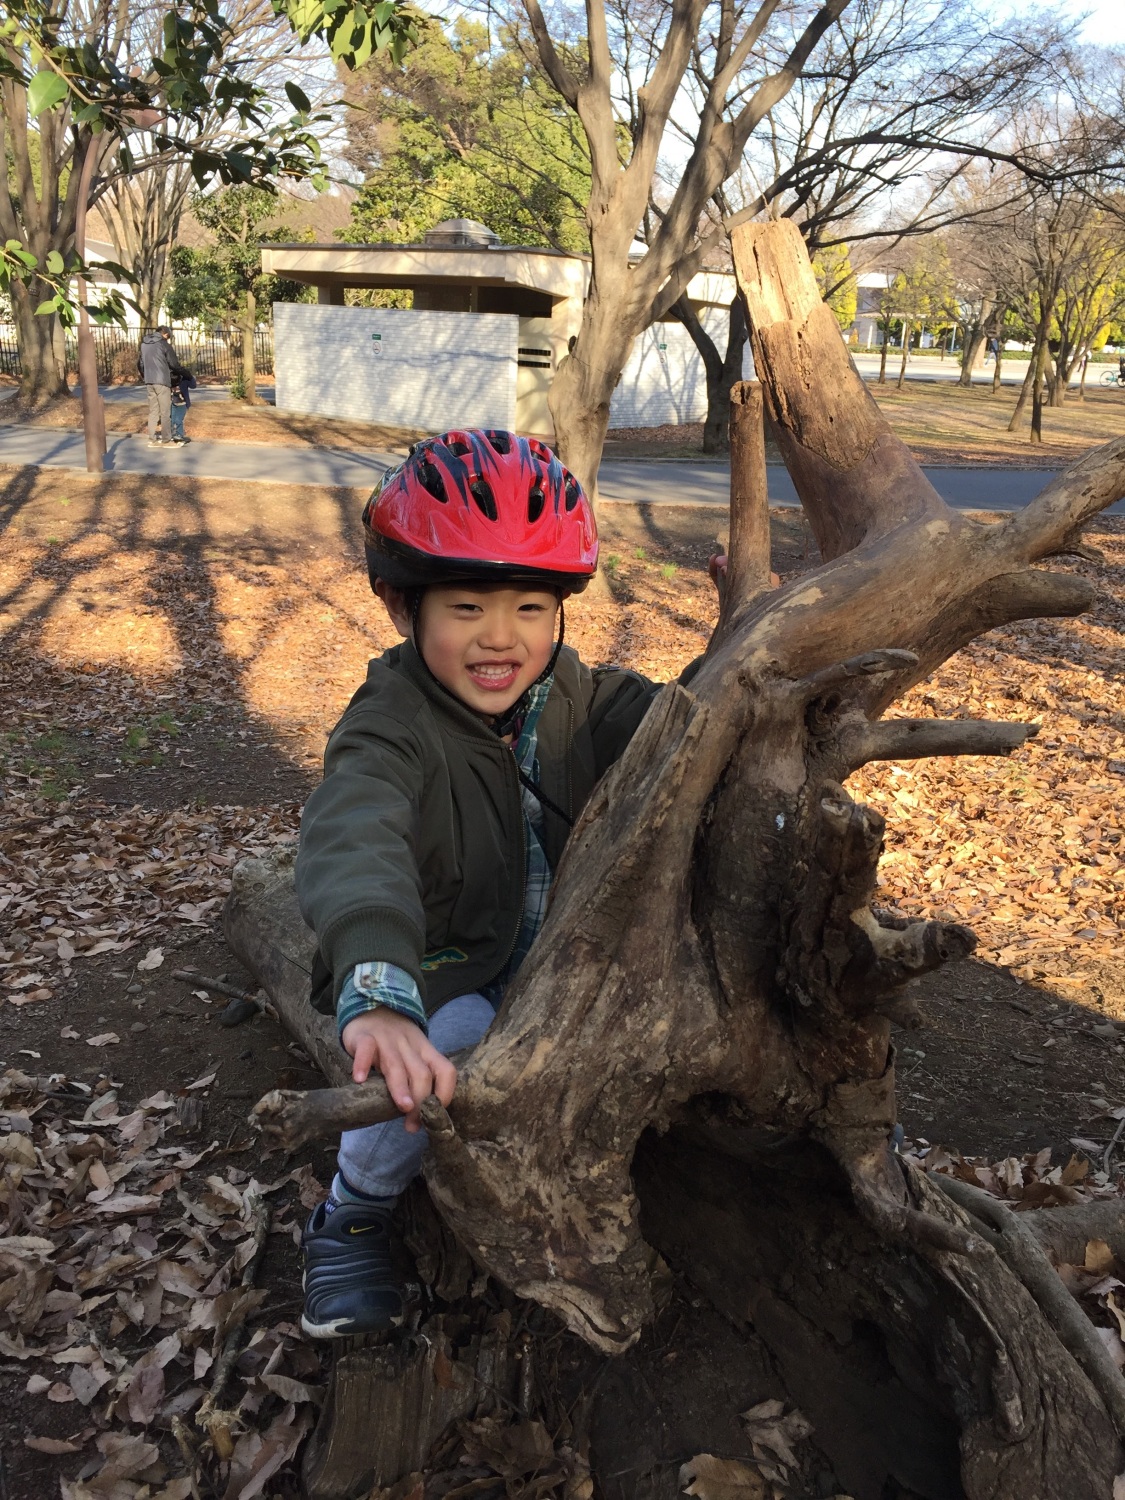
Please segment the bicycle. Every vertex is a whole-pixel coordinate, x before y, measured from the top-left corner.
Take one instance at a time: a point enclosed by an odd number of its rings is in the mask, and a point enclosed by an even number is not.
[[[1104,386],[1118,386],[1125,387],[1125,377],[1121,372],[1111,369],[1107,369],[1102,372],[1100,376],[1100,384]]]

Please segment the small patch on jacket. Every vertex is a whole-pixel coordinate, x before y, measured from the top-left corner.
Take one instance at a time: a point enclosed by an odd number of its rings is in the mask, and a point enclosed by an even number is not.
[[[424,955],[421,964],[422,971],[434,970],[444,966],[463,963],[468,961],[468,955],[456,947],[447,947],[437,950],[432,950]]]

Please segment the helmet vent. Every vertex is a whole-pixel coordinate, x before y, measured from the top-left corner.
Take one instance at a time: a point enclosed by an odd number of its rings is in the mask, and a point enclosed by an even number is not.
[[[494,450],[502,456],[506,456],[511,450],[511,441],[510,434],[502,430],[489,430],[485,434]]]
[[[448,445],[452,453],[459,457],[469,454],[472,451],[470,445],[461,438],[455,438]]]
[[[469,488],[475,502],[482,513],[489,521],[496,521],[499,517],[492,489],[486,480],[479,478],[471,482]]]
[[[543,511],[545,503],[545,495],[540,485],[533,485],[529,490],[527,515],[529,524],[538,520]]]
[[[573,476],[568,476],[565,485],[565,508],[567,512],[573,511],[578,501],[581,491],[579,484]]]
[[[439,501],[444,503],[448,500],[442,475],[435,465],[427,459],[423,459],[419,466],[421,483],[428,493]]]

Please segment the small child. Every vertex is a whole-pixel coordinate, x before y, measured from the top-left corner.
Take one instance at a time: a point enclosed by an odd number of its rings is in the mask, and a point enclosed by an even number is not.
[[[173,446],[181,446],[190,441],[185,437],[184,427],[185,415],[191,403],[189,391],[197,387],[196,377],[186,369],[178,368],[172,375],[170,414],[171,442]]]
[[[660,687],[627,670],[587,668],[563,642],[563,599],[587,586],[598,562],[595,520],[583,488],[543,443],[502,431],[448,432],[417,444],[403,464],[386,475],[363,511],[370,582],[404,641],[375,661],[329,740],[323,781],[304,809],[297,873],[298,898],[320,945],[313,975],[313,1004],[335,1014],[356,1083],[379,1070],[404,1118],[343,1134],[330,1197],[312,1213],[304,1234],[304,1332],[315,1338],[350,1336],[388,1328],[403,1317],[402,1291],[389,1254],[388,1225],[396,1199],[419,1172],[426,1145],[418,1107],[432,1092],[448,1106],[457,1078],[446,1054],[478,1043],[543,921],[550,882],[572,824],[597,781],[622,753]]]

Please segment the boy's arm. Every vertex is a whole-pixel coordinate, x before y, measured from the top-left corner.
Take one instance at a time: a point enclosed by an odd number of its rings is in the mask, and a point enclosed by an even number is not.
[[[366,711],[345,716],[332,735],[326,753],[324,779],[304,808],[296,873],[297,893],[304,918],[315,931],[323,960],[334,975],[336,997],[355,968],[378,956],[382,962],[404,972],[420,992],[426,927],[416,855],[417,818],[424,782],[423,769],[408,732],[387,715]]]

